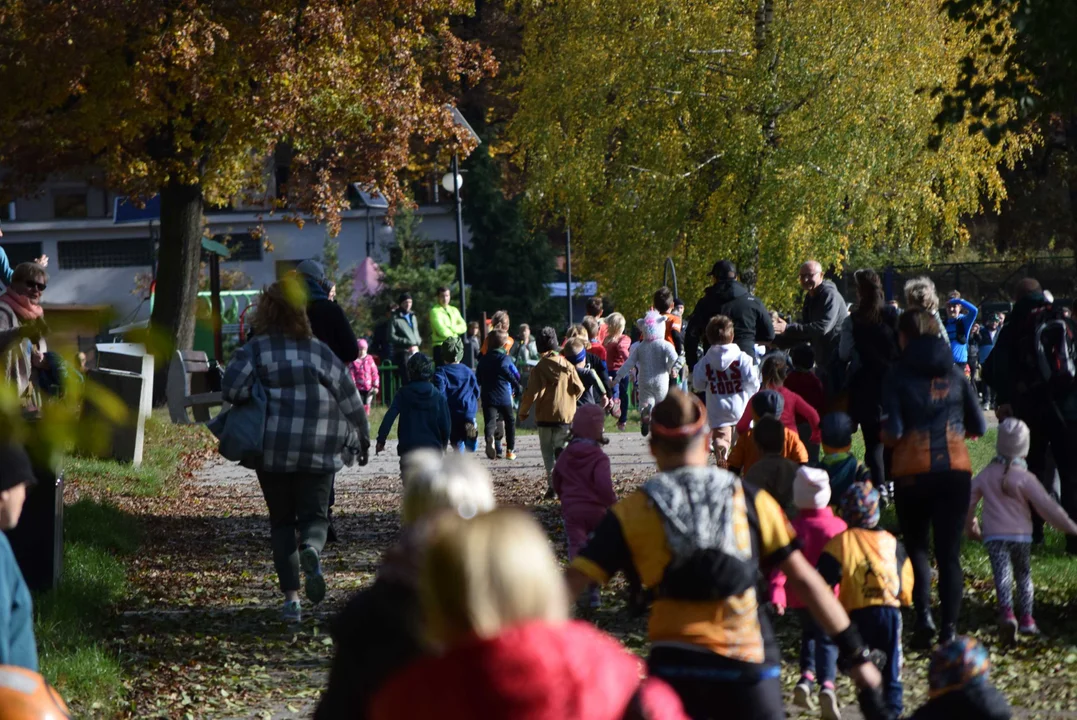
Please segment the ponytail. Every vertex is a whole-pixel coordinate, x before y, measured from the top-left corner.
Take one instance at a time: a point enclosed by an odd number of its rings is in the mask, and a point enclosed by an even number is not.
[[[1013,491],[1007,487],[1006,481],[1012,465],[1012,460],[1008,458],[1003,458],[1004,466],[1004,472],[1000,482],[1001,489],[1004,495],[1011,497],[1015,497]]]

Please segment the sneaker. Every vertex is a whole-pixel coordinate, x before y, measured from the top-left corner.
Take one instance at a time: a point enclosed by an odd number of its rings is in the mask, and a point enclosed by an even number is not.
[[[1030,636],[1034,636],[1039,634],[1039,629],[1031,615],[1025,615],[1021,618],[1018,631],[1021,635]]]
[[[1000,637],[1003,643],[1009,645],[1015,643],[1018,630],[1018,624],[1016,619],[1012,610],[1007,610],[1001,614],[999,629]]]
[[[285,601],[281,611],[282,620],[287,623],[298,623],[302,620],[301,604],[298,599],[293,601]]]
[[[641,414],[641,435],[645,437],[649,435],[650,415],[649,410]]]
[[[841,720],[841,713],[835,689],[832,687],[823,687],[820,691],[819,696],[819,700],[821,715],[824,720]]]
[[[300,565],[305,576],[305,593],[308,599],[314,604],[321,602],[326,593],[326,583],[323,575],[318,551],[311,546],[304,546],[300,552]]]
[[[625,431],[626,427],[626,423],[621,422],[617,422],[617,429],[622,432]]]
[[[494,447],[494,443],[493,438],[488,436],[485,440],[485,453],[488,459],[495,459],[496,456]]]
[[[508,450],[505,454],[505,459],[510,460],[515,460],[517,457],[516,453],[512,450]]]
[[[802,678],[797,684],[794,689],[794,697],[793,701],[796,706],[808,710],[813,710],[815,706],[814,698],[812,694],[813,688],[813,683],[806,678]]]
[[[549,487],[543,497],[543,500],[551,500],[556,498],[556,493],[552,487]]]

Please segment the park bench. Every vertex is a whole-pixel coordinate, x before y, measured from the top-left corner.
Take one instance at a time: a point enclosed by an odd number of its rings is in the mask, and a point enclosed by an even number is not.
[[[221,392],[210,391],[210,364],[206,353],[201,351],[177,351],[170,365],[166,395],[171,419],[174,424],[183,424],[204,423],[210,421],[210,408],[222,406],[223,402]],[[194,417],[193,423],[188,414],[189,407]]]

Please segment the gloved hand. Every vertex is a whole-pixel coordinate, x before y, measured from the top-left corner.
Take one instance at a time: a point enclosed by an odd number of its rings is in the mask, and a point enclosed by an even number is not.
[[[368,464],[369,460],[369,455],[370,443],[368,441],[362,443],[358,454],[357,455],[357,462],[359,466],[364,466]]]
[[[882,692],[881,686],[866,688],[858,688],[857,697],[861,712],[866,720],[897,720],[897,718],[886,705]]]

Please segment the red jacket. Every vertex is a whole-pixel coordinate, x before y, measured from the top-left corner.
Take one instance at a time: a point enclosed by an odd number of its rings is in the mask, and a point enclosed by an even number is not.
[[[616,341],[610,340],[605,343],[604,347],[607,354],[607,362],[608,368],[611,374],[621,369],[627,359],[630,352],[631,340],[627,334],[621,334]]]
[[[821,379],[811,371],[798,371],[794,370],[788,374],[785,380],[785,387],[799,395],[822,416],[825,409],[825,394]]]
[[[798,432],[797,423],[799,419],[809,423],[811,430],[811,441],[816,443],[820,442],[819,415],[814,408],[799,395],[786,387],[776,388],[782,394],[784,401],[784,407],[780,419],[783,425],[794,433]],[[737,426],[737,432],[742,435],[750,429],[753,418],[751,404],[751,399]]]
[[[640,680],[641,661],[608,636],[584,622],[549,623],[531,622],[507,629],[494,639],[464,641],[442,656],[422,658],[391,678],[371,702],[370,720],[548,720],[618,720],[629,717],[657,720],[688,720],[674,691],[658,679]],[[638,690],[645,711],[642,715],[629,713],[629,706]]]

